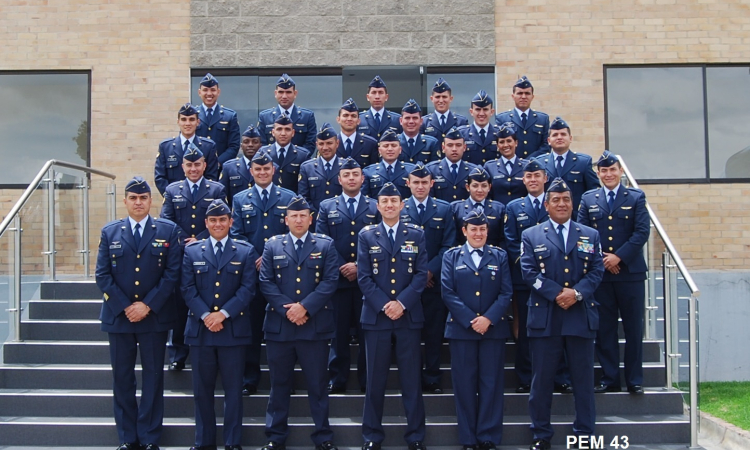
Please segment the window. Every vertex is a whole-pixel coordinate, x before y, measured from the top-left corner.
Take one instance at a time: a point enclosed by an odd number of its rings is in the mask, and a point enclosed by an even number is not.
[[[724,179],[747,179],[750,167],[750,136],[745,125],[750,117],[750,112],[746,106],[750,100],[750,66],[717,66],[694,65],[690,66],[605,66],[605,88],[607,148],[616,153],[622,154],[636,178],[645,181],[714,181]]]
[[[88,166],[90,159],[89,111],[90,107],[90,72],[37,72],[1,71],[0,76],[0,94],[10,108],[3,108],[0,114],[0,131],[3,137],[0,149],[4,165],[14,170],[5,171],[1,186],[11,188],[26,187],[47,160],[55,159]]]

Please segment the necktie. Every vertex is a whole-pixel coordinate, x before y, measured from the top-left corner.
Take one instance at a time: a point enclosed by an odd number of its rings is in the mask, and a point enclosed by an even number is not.
[[[391,179],[393,172],[393,167],[390,165],[388,165],[386,169],[389,180]]]
[[[134,234],[133,232],[134,240],[136,245],[136,249],[140,249],[141,240],[142,236],[140,231],[141,227],[140,223],[137,223],[134,228]]]
[[[193,184],[191,193],[193,202],[195,202],[197,197],[198,190],[198,186],[197,184]]]
[[[451,166],[451,171],[454,178],[454,181],[457,177],[457,171],[458,165],[455,163],[454,162]]]
[[[356,200],[353,198],[349,198],[348,201],[348,209],[350,217],[350,218],[354,218],[355,214],[355,206]]]
[[[414,142],[415,142],[413,138],[410,138],[408,141],[408,150],[411,155],[414,147]]]
[[[557,226],[557,231],[560,242],[562,246],[563,250],[565,250],[565,241],[563,233],[564,228],[565,227],[561,224]]]
[[[299,260],[300,255],[302,247],[303,247],[303,243],[302,239],[297,239],[296,242],[296,251],[298,259]]]
[[[395,244],[395,240],[394,231],[392,227],[390,230],[389,228],[388,235],[392,245]]]
[[[330,162],[326,162],[325,167],[326,175],[329,176],[330,174],[331,166]]]
[[[261,193],[262,201],[262,206],[265,211],[267,208],[268,198],[268,194],[266,190],[262,190],[262,195]]]
[[[615,195],[614,192],[610,191],[608,195],[608,205],[610,213],[613,211],[613,207]]]
[[[223,247],[221,241],[217,241],[216,245],[215,246],[215,253],[217,262],[219,262],[221,259],[223,252]]]
[[[540,207],[541,205],[539,200],[538,199],[534,199],[534,205],[535,211],[537,215],[537,220],[539,217],[540,211]]]
[[[482,249],[474,249],[472,252],[473,260],[476,266],[479,266],[480,263],[484,253]]]
[[[420,219],[420,223],[423,219],[424,217],[425,208],[424,204],[421,204],[421,202],[418,206],[419,212],[418,212]]]
[[[213,108],[208,108],[206,114],[207,123],[210,124],[213,116]]]
[[[475,202],[474,204],[474,208],[480,212],[483,212],[484,208],[483,209],[483,204],[480,202]]]
[[[377,130],[379,130],[381,124],[380,113],[375,113],[374,117]]]
[[[186,153],[188,150],[190,143],[190,141],[189,140],[185,140],[184,147],[184,152]]]
[[[444,130],[446,123],[446,118],[444,114],[441,114],[440,118],[441,128],[443,128]]]
[[[556,161],[557,161],[556,166],[557,172],[558,170],[558,175],[561,173],[563,164],[563,157],[561,156],[557,156]]]
[[[479,133],[480,135],[481,141],[484,143],[486,135],[486,131],[484,129],[480,129]]]
[[[283,164],[285,159],[285,150],[287,150],[283,147],[282,146],[279,150],[278,154],[279,154],[278,162],[280,167],[284,165]]]
[[[483,257],[483,253],[484,253],[482,249],[475,249],[474,248],[473,253],[477,254],[480,258]]]
[[[526,128],[527,122],[527,115],[524,111],[521,116],[522,120],[522,125],[525,129]]]
[[[349,157],[351,156],[352,148],[352,143],[350,139],[348,138],[346,139],[345,148],[346,156]]]

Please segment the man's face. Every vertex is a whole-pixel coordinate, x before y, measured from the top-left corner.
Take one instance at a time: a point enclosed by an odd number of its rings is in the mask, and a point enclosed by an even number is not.
[[[410,189],[412,194],[415,198],[421,202],[428,196],[431,189],[434,183],[434,181],[431,176],[420,178],[410,174],[407,181],[407,185]]]
[[[378,88],[370,87],[366,96],[367,100],[374,109],[379,110],[383,108],[388,99],[388,95],[385,88]]]
[[[296,237],[302,237],[308,230],[312,222],[312,216],[309,209],[294,211],[288,211],[285,220],[286,224],[289,228],[290,232]]]
[[[338,138],[339,137],[335,136],[325,140],[317,139],[316,144],[318,151],[319,155],[326,160],[331,160],[336,153],[339,143]]]
[[[392,223],[398,220],[401,210],[403,209],[404,203],[399,196],[378,196],[377,208],[384,220]]]
[[[148,214],[151,206],[152,200],[150,193],[138,194],[130,192],[127,192],[123,201],[130,217],[139,222],[145,218]]]
[[[567,222],[572,216],[573,204],[571,194],[568,190],[568,192],[553,192],[548,194],[545,200],[545,206],[551,219],[557,223],[560,224]]]
[[[548,142],[553,151],[559,154],[564,153],[569,150],[571,144],[573,139],[568,128],[563,129],[555,130],[550,129],[549,132]]]
[[[250,137],[243,136],[241,142],[241,149],[243,154],[247,159],[251,160],[261,146],[261,142],[260,138]]]
[[[514,157],[518,142],[513,135],[505,138],[497,138],[497,146],[499,153],[507,159],[510,159]]]
[[[407,135],[412,136],[416,135],[419,131],[422,122],[420,113],[402,113],[402,117],[399,119],[402,126],[404,130]]]
[[[286,125],[274,124],[272,134],[279,145],[283,147],[287,146],[291,141],[295,133],[294,127],[290,124]]]
[[[430,97],[430,101],[431,100],[435,109],[439,113],[443,113],[449,110],[454,97],[452,95],[451,91],[447,91],[439,93],[433,91]]]
[[[353,169],[344,169],[339,172],[339,182],[341,185],[344,192],[351,197],[353,197],[360,192],[364,179],[363,173],[361,168],[357,168]]]
[[[183,159],[182,167],[187,179],[194,183],[201,179],[204,173],[206,166],[205,158],[201,157],[195,162]]]
[[[207,216],[205,219],[205,224],[211,236],[218,241],[222,240],[229,234],[233,221],[229,214],[225,215],[219,216]]]
[[[336,119],[342,131],[349,135],[355,132],[360,123],[360,120],[358,112],[352,112],[342,109],[341,109]]]
[[[484,246],[487,240],[488,232],[488,225],[484,224],[480,225],[466,224],[462,229],[463,234],[467,238],[467,242],[474,248],[480,248]]]
[[[200,86],[198,92],[200,97],[205,105],[209,107],[213,107],[217,103],[220,93],[220,89],[218,85],[210,87]]]
[[[600,179],[605,187],[611,190],[619,185],[624,172],[619,162],[618,162],[608,167],[599,167],[597,172]]]
[[[523,182],[527,189],[528,193],[535,197],[537,197],[543,193],[545,184],[547,181],[547,175],[545,170],[541,170],[537,171],[529,172],[524,172],[523,178]]]
[[[481,202],[485,200],[490,192],[491,186],[489,181],[482,181],[470,180],[470,182],[467,186],[467,190],[469,191],[471,199],[476,202]]]
[[[294,86],[288,89],[284,89],[277,86],[274,91],[274,95],[279,105],[287,110],[293,104],[297,96],[298,92]]]
[[[473,117],[474,121],[478,126],[483,127],[488,124],[490,120],[494,115],[494,109],[491,105],[483,107],[475,106],[477,105],[472,104],[470,111],[471,116]]]
[[[262,165],[255,163],[251,163],[251,173],[256,184],[260,186],[261,188],[265,188],[271,184],[275,170],[273,163]]]
[[[382,158],[386,163],[391,164],[396,161],[401,152],[401,147],[399,141],[384,141],[379,143],[379,152]]]
[[[186,115],[178,114],[178,125],[180,129],[182,135],[188,138],[193,136],[200,122],[198,116],[199,115],[184,116]]]
[[[446,157],[449,161],[453,163],[457,162],[461,160],[466,148],[465,141],[462,139],[453,139],[445,138],[443,144],[443,152]]]
[[[514,102],[516,108],[520,110],[525,111],[530,107],[531,103],[534,99],[533,88],[527,88],[523,89],[515,87],[511,96]]]

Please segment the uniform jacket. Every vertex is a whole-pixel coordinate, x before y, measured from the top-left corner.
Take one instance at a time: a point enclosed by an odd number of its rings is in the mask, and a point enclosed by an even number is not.
[[[171,294],[179,279],[182,256],[180,228],[170,220],[149,218],[143,231],[140,246],[136,250],[135,241],[128,217],[108,223],[102,228],[95,273],[97,285],[103,294],[103,303],[100,315],[102,331],[114,333],[132,333],[162,331],[170,330],[176,322],[176,305]],[[147,317],[140,322],[130,323],[123,310],[136,301],[144,302],[151,310]]]
[[[189,345],[229,346],[238,345],[249,345],[251,340],[251,323],[249,306],[256,293],[256,270],[255,262],[259,256],[251,244],[244,241],[229,239],[222,253],[221,259],[217,261],[217,257],[209,239],[194,242],[185,247],[182,269],[181,289],[183,297],[189,309],[185,331],[185,343]],[[211,332],[205,326],[201,317],[205,314],[223,310],[230,315],[223,323],[224,328],[218,332]]]
[[[505,206],[501,203],[487,198],[484,202],[484,213],[488,221],[488,233],[487,244],[504,248],[505,240],[503,226],[505,215]],[[474,201],[470,198],[463,200],[458,200],[451,203],[452,214],[456,227],[456,245],[465,243],[466,239],[461,230],[463,226],[463,219],[474,207]]]
[[[522,198],[511,201],[506,208],[506,217],[504,222],[505,242],[505,248],[510,259],[509,263],[511,271],[514,288],[516,289],[529,290],[522,277],[520,261],[521,251],[521,237],[523,232],[528,229],[548,220],[549,218],[547,211],[544,206],[544,202],[542,199],[538,213],[534,206],[533,200],[527,196]]]
[[[548,114],[531,109],[527,113],[527,124],[524,128],[515,108],[496,115],[496,124],[501,125],[507,122],[511,122],[515,124],[518,145],[516,149],[516,155],[521,158],[530,159],[537,157],[550,152],[550,148],[548,142],[548,136],[550,123]]]
[[[613,204],[614,208],[610,211],[607,200],[607,195],[603,187],[589,191],[583,195],[578,216],[578,223],[593,227],[599,231],[602,241],[602,250],[607,253],[614,253],[623,260],[619,263],[620,273],[616,275],[605,270],[602,281],[636,281],[645,280],[647,267],[643,252],[643,248],[649,237],[650,231],[650,221],[646,207],[645,195],[641,190],[620,185]]]
[[[345,149],[345,139],[341,139],[341,135],[339,135],[339,145],[337,149],[337,157],[344,159],[349,156],[356,160],[359,165],[363,168],[377,163],[380,158],[378,150],[378,141],[366,134],[360,133],[356,133],[356,137],[352,141],[352,147],[351,154],[347,156]]]
[[[243,156],[226,161],[223,165],[219,180],[224,187],[230,204],[232,199],[239,192],[252,187],[254,181],[244,157]]]
[[[193,198],[188,181],[184,180],[170,184],[165,191],[161,213],[161,217],[173,221],[180,227],[183,234],[183,239],[189,237],[193,238],[204,239],[208,237],[205,222],[206,209],[214,199],[221,199],[226,201],[224,186],[220,183],[203,178],[201,182],[195,199]]]
[[[527,331],[529,337],[576,336],[593,339],[599,326],[598,304],[594,298],[594,293],[600,282],[604,271],[600,247],[599,233],[595,230],[571,221],[566,248],[562,250],[557,233],[550,220],[522,232],[522,244],[521,267],[523,279],[531,290],[528,302],[528,312]],[[555,299],[564,287],[575,289],[583,295],[583,300],[564,310],[556,304]]]
[[[515,199],[523,197],[527,195],[527,190],[523,182],[524,168],[526,164],[526,159],[517,158],[509,174],[507,170],[507,166],[503,163],[502,157],[497,159],[487,162],[484,167],[492,179],[491,184],[492,188],[489,195],[493,199],[505,205]]]
[[[274,341],[325,340],[333,338],[335,334],[335,324],[332,297],[337,287],[339,271],[337,254],[331,238],[320,234],[309,233],[298,258],[291,234],[274,236],[267,244],[264,250],[260,275],[260,288],[268,302],[264,324],[265,339]],[[310,319],[304,325],[298,326],[286,319],[286,310],[282,305],[300,302],[307,310]]]
[[[270,145],[262,147],[258,151],[266,151],[271,155],[276,171],[274,175],[274,183],[293,192],[298,192],[298,183],[301,166],[301,164],[309,159],[310,154],[304,147],[300,147],[290,144],[287,148],[283,164],[279,164],[279,155],[275,145]]]
[[[357,256],[359,285],[363,295],[363,307],[361,317],[362,328],[366,330],[388,330],[396,328],[421,329],[424,323],[424,315],[421,300],[421,295],[427,282],[428,258],[424,233],[417,225],[399,223],[395,235],[395,244],[391,242],[382,223],[366,227],[360,231]],[[404,315],[395,321],[388,318],[382,310],[390,300],[398,300],[405,306]]]
[[[227,108],[222,105],[215,105],[211,121],[208,124],[203,106],[199,105],[194,107],[199,111],[200,123],[196,131],[197,135],[211,140],[215,145],[219,165],[233,158],[237,157],[240,147],[241,138],[238,117],[234,110]]]
[[[420,133],[416,136],[413,149],[409,149],[407,136],[403,133],[398,136],[402,151],[399,156],[399,160],[414,164],[421,162],[426,165],[429,162],[438,160],[442,157],[441,150],[441,144],[434,137]]]
[[[403,130],[399,120],[402,115],[384,109],[382,115],[380,125],[378,128],[370,108],[366,109],[368,110],[359,113],[360,123],[357,132],[369,135],[378,141],[382,135],[386,130],[391,129],[397,133],[401,133]]]
[[[484,253],[478,266],[475,265],[471,255],[464,245],[450,249],[443,257],[442,278],[442,298],[449,311],[444,336],[449,339],[464,339],[471,340],[498,339],[503,340],[512,336],[506,315],[512,295],[512,288],[507,255],[504,250],[488,245],[483,246]],[[489,319],[492,324],[484,336],[471,329],[471,321],[480,315]]]
[[[290,118],[293,122],[293,127],[295,131],[295,135],[292,139],[292,144],[306,148],[310,154],[316,150],[316,139],[317,127],[314,112],[308,109],[298,107],[294,104]],[[261,141],[263,145],[273,144],[275,140],[271,132],[273,129],[275,120],[281,115],[281,107],[277,105],[273,108],[264,110],[259,113],[259,117],[258,128],[261,134]]]
[[[489,130],[483,142],[481,137],[474,124],[470,124],[457,129],[464,138],[466,146],[466,150],[463,156],[464,161],[470,162],[481,167],[488,161],[499,158],[499,153],[497,149],[497,138],[500,128],[497,124],[489,123]]]
[[[298,186],[298,194],[304,197],[310,204],[314,212],[319,211],[320,204],[323,200],[331,198],[341,194],[342,188],[338,179],[342,159],[337,157],[331,165],[330,171],[326,175],[325,165],[325,161],[320,157],[303,162],[300,171]]]
[[[167,186],[173,182],[185,179],[185,175],[182,168],[184,149],[179,136],[162,141],[159,146],[155,164],[155,182],[160,193],[164,195]],[[206,166],[204,177],[207,179],[216,181],[219,177],[219,165],[216,153],[215,144],[211,141],[202,137],[194,137],[193,142],[201,151],[205,155]]]
[[[265,242],[275,235],[284,233],[288,230],[285,221],[287,206],[294,193],[278,186],[272,185],[266,209],[262,205],[262,199],[255,187],[241,192],[234,197],[232,203],[232,213],[233,223],[230,233],[231,238],[245,240],[251,243],[257,252],[262,252]]]
[[[476,166],[463,160],[458,169],[458,174],[455,178],[451,171],[451,164],[447,159],[443,159],[429,163],[426,167],[432,175],[434,182],[430,195],[438,199],[449,202],[465,199],[469,197],[469,193],[466,187],[466,181],[468,176]]]
[[[450,110],[445,120],[446,124],[445,127],[441,127],[440,120],[440,115],[436,112],[426,115],[422,117],[422,125],[419,132],[434,137],[438,140],[438,144],[441,145],[444,140],[445,135],[451,128],[455,127],[457,128],[468,124],[468,119],[464,116],[459,114],[455,114]]]
[[[600,187],[599,180],[592,167],[592,159],[589,155],[569,151],[566,157],[562,170],[559,173],[555,167],[555,158],[558,156],[553,152],[542,156],[536,159],[545,167],[548,174],[548,182],[544,189],[546,190],[551,182],[556,177],[560,177],[569,184],[573,201],[573,220],[576,220],[579,206],[583,192]]]
[[[406,182],[410,173],[414,166],[413,164],[403,162],[397,160],[393,165],[393,172],[390,178],[383,162],[369,166],[363,170],[365,181],[362,187],[362,193],[372,198],[376,198],[380,190],[385,183],[390,182],[396,186],[404,199],[411,195],[410,189],[406,186]]]

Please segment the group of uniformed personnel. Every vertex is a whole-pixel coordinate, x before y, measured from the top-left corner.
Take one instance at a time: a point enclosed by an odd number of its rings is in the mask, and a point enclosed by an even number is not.
[[[594,392],[620,391],[618,316],[622,317],[626,340],[624,380],[629,393],[643,394],[641,352],[646,265],[641,252],[650,231],[643,192],[621,185],[622,166],[607,150],[597,162],[598,179],[589,156],[571,151],[572,135],[568,122],[531,109],[534,88],[524,75],[512,88],[513,110],[496,115],[492,98],[483,89],[470,101],[470,120],[450,110],[453,97],[446,79],[437,79],[430,97],[435,110],[426,116],[413,98],[397,114],[384,108],[389,96],[385,82],[377,75],[368,86],[369,109],[361,112],[352,98],[343,103],[336,119],[341,131],[326,122],[318,130],[313,111],[296,106],[296,82],[284,73],[273,91],[279,105],[260,113],[258,123],[240,134],[236,112],[219,104],[219,81],[209,73],[200,82],[201,105],[183,104],[178,113],[179,136],[160,143],[155,166],[155,183],[164,200],[159,220],[148,217],[152,197],[147,182],[137,176],[126,185],[124,202],[129,217],[103,227],[96,273],[103,294],[102,329],[109,333],[114,380],[115,416],[122,450],[157,449],[163,413],[163,358],[168,342],[171,372],[183,370],[191,354],[196,416],[195,450],[216,449],[215,382],[220,374],[224,391],[224,443],[227,450],[241,449],[242,395],[256,394],[259,383],[261,342],[265,341],[272,388],[266,414],[266,450],[284,450],[295,364],[299,363],[306,381],[315,429],[311,437],[317,450],[336,450],[328,418],[328,394],[345,394],[351,368],[356,366],[358,386],[365,395],[362,422],[363,450],[379,450],[384,438],[382,419],[388,369],[395,353],[407,422],[404,437],[410,450],[424,450],[425,414],[422,395],[443,393],[440,348],[448,339],[460,441],[466,450],[493,450],[502,440],[505,340],[516,339],[517,392],[528,392],[534,450],[551,448],[550,406],[553,391],[575,395],[576,435],[594,435]],[[134,367],[138,347],[143,365],[142,402],[136,405]],[[604,373],[595,387],[593,366],[596,351]],[[354,365],[350,360],[349,344],[353,338],[361,345]]]

